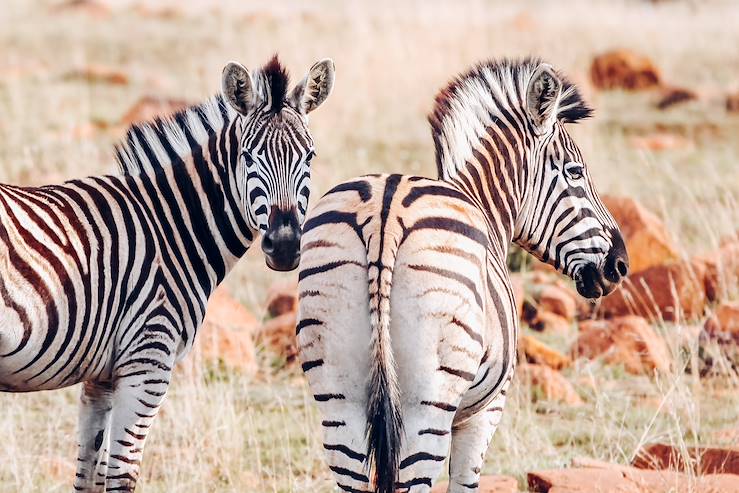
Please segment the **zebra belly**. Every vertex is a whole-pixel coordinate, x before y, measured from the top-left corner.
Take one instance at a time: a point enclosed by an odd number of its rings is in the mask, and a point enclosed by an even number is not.
[[[92,375],[93,367],[105,370],[104,360],[110,355],[102,351],[97,354],[93,351],[73,350],[77,344],[83,349],[89,340],[89,334],[84,335],[85,327],[69,327],[69,318],[66,310],[60,309],[51,316],[46,304],[32,292],[24,291],[22,286],[15,286],[14,295],[4,299],[0,305],[0,390],[19,392],[24,392],[55,389],[73,385],[86,380],[95,379],[98,375]]]

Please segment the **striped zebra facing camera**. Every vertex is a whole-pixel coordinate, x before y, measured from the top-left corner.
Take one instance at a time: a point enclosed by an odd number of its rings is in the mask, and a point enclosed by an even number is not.
[[[298,266],[301,231],[309,197],[310,165],[315,149],[307,124],[307,115],[326,100],[334,83],[334,64],[328,59],[317,62],[290,92],[287,73],[276,58],[252,73],[238,63],[229,63],[223,71],[222,94],[170,117],[132,127],[117,152],[121,175],[92,177],[34,189],[0,184],[0,391],[23,392],[56,389],[83,382],[79,420],[79,449],[75,491],[134,491],[146,437],[166,394],[175,364],[191,350],[210,294],[260,234],[267,264],[275,270],[290,270]]]
[[[500,419],[516,362],[518,317],[505,260],[512,241],[573,279],[580,294],[593,299],[611,293],[628,273],[628,257],[616,223],[598,197],[578,147],[565,128],[592,114],[574,85],[548,65],[537,60],[483,62],[453,80],[437,97],[430,121],[436,153],[438,179],[399,175],[371,175],[344,182],[325,194],[307,219],[303,237],[299,284],[300,307],[297,330],[299,357],[323,419],[324,447],[328,463],[342,492],[428,492],[449,456],[449,493],[476,492],[485,454]]]

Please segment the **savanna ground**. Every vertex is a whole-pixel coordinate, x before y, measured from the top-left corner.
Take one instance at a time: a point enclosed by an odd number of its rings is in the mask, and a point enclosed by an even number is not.
[[[111,146],[122,135],[118,122],[127,109],[144,94],[198,101],[218,90],[222,65],[234,58],[253,68],[278,51],[297,81],[314,61],[330,55],[336,62],[337,80],[333,96],[310,120],[319,155],[314,164],[314,199],[339,180],[370,172],[389,171],[434,175],[433,150],[425,118],[435,93],[448,78],[483,57],[540,55],[580,83],[597,116],[573,130],[600,192],[634,197],[664,218],[687,255],[716,248],[722,235],[734,232],[739,224],[739,118],[724,111],[724,94],[739,89],[739,6],[734,2],[571,2],[413,1],[209,2],[109,2],[109,13],[56,9],[53,1],[5,0],[0,9],[0,182],[39,184],[85,175],[115,172]],[[322,461],[319,419],[301,374],[264,349],[259,354],[263,370],[255,379],[214,368],[198,380],[176,379],[147,445],[140,492],[252,491],[261,492],[333,492],[333,481]],[[596,361],[580,361],[564,372],[585,400],[584,406],[570,407],[539,401],[531,387],[516,386],[486,460],[485,472],[512,474],[523,482],[526,470],[563,466],[580,455],[628,464],[641,443],[658,440],[679,444],[722,443],[717,430],[736,425],[739,414],[739,382],[731,377],[703,379],[680,370],[658,377],[637,377]],[[0,396],[0,492],[69,491],[73,474],[78,388],[53,392]],[[631,48],[654,59],[668,82],[698,91],[701,99],[663,112],[654,109],[654,93],[597,92],[589,86],[587,73],[594,54],[616,47]],[[236,297],[261,317],[266,289],[274,280],[286,280],[295,275],[270,272],[255,248],[225,281]],[[96,83],[68,76],[75,68],[97,63],[123,71],[130,79],[123,85]],[[665,131],[684,139],[676,149],[654,152],[633,146],[633,138]],[[576,336],[574,328],[570,335],[548,338],[554,346],[565,350]],[[683,328],[678,324],[658,328],[671,344]],[[674,347],[680,362],[691,356]]]

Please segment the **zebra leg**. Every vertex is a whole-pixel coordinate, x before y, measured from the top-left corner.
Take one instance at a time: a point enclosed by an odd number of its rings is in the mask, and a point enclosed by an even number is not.
[[[404,430],[405,431],[399,468],[397,487],[399,491],[415,493],[429,492],[433,484],[442,472],[450,445],[451,429],[454,412],[451,408],[446,409],[433,405],[427,400],[423,404],[412,406],[405,404],[403,408]],[[433,402],[438,405],[438,400]]]
[[[175,357],[175,347],[168,347],[167,343],[175,344],[169,339],[157,338],[166,329],[158,327],[147,335],[146,329],[142,330],[143,335],[140,342],[131,344],[132,349],[124,357],[119,359],[114,375],[115,390],[113,396],[113,407],[110,431],[110,448],[106,481],[106,491],[116,491],[133,492],[138,478],[144,446],[149,430],[165,397],[169,384]]]
[[[341,402],[335,401],[329,406],[318,406],[324,408],[322,424],[323,430],[323,444],[326,462],[335,477],[337,483],[342,491],[355,492],[371,492],[369,473],[366,460],[367,441],[365,435],[366,424],[367,419],[365,406],[361,403],[353,402]]]
[[[82,390],[78,424],[79,448],[77,463],[77,471],[74,486],[75,491],[94,492],[103,492],[105,485],[107,442],[107,430],[110,418],[112,405],[112,389],[109,384],[93,382],[84,382]]]
[[[506,397],[505,391],[501,391],[489,404],[486,408],[462,422],[453,426],[449,471],[450,477],[448,493],[467,493],[478,491],[480,474],[488,447],[495,431],[501,419]]]

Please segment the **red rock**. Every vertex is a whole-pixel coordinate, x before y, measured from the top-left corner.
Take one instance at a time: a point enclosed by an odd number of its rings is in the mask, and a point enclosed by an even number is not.
[[[77,140],[83,140],[90,139],[97,136],[101,131],[107,128],[106,124],[102,122],[85,122],[74,126],[71,130],[71,137]]]
[[[213,292],[209,300],[206,311],[205,322],[216,327],[251,332],[257,327],[258,321],[245,307],[235,300],[226,287],[222,285]]]
[[[688,149],[693,147],[693,142],[685,137],[667,132],[655,132],[645,135],[635,136],[630,139],[631,144],[633,148],[654,151],[664,151],[680,149]]]
[[[601,89],[615,89],[638,90],[655,88],[661,86],[661,76],[659,71],[650,59],[645,56],[624,49],[620,49],[604,53],[595,57],[592,63],[590,71],[591,77],[594,87]]]
[[[728,492],[735,493],[739,492],[739,482],[737,476],[726,474],[715,474],[694,478],[680,472],[665,470],[644,470],[631,467],[592,461],[589,467],[578,467],[566,469],[537,471],[528,473],[527,478],[530,491],[538,493],[686,493],[709,493]]]
[[[235,369],[248,374],[254,374],[257,370],[256,353],[252,337],[258,325],[256,318],[237,301],[233,298],[225,287],[220,286],[212,295],[208,303],[205,319],[199,331],[190,359],[195,372],[199,366],[198,362],[206,361],[217,362],[224,365],[230,369]]]
[[[739,112],[739,92],[733,94],[729,94],[726,99],[726,110],[729,112]]]
[[[520,32],[531,32],[537,29],[538,24],[530,14],[529,12],[523,11],[519,13],[512,19],[511,24],[514,28],[516,30]]]
[[[546,311],[558,315],[569,321],[574,320],[576,313],[576,304],[575,299],[571,292],[557,285],[551,285],[545,287],[541,292],[538,299],[538,309]]]
[[[129,76],[121,70],[101,65],[92,64],[74,69],[64,75],[64,79],[77,79],[85,81],[89,83],[102,83],[114,85],[127,85],[129,82]]]
[[[178,19],[184,16],[184,14],[181,10],[174,6],[164,6],[156,7],[151,3],[149,4],[137,4],[134,9],[137,14],[143,17],[152,18],[163,20],[173,20]]]
[[[298,298],[297,295],[297,283],[293,281],[273,284],[268,291],[266,304],[267,306],[267,311],[271,317],[277,317],[284,314],[297,311]]]
[[[545,400],[556,402],[560,402],[570,405],[581,405],[583,402],[581,398],[569,381],[557,371],[552,369],[547,366],[536,364],[521,364],[518,369],[520,378],[524,385],[529,385],[535,388]]]
[[[66,0],[53,6],[50,10],[54,13],[64,13],[71,12],[82,13],[98,19],[107,18],[110,14],[110,9],[104,4],[95,0]]]
[[[176,99],[159,98],[152,96],[144,96],[135,103],[125,114],[121,119],[121,124],[128,126],[139,123],[151,121],[158,117],[168,116],[186,108],[191,105],[185,101]]]
[[[678,448],[671,445],[656,443],[648,446],[639,451],[633,462],[634,466],[641,469],[676,469],[682,471],[688,470],[695,474],[701,475],[712,474],[739,474],[739,448],[689,447],[683,452]],[[686,455],[689,460],[687,466],[685,461]],[[736,483],[739,484],[739,476]]]
[[[528,363],[541,364],[556,370],[559,370],[568,366],[571,364],[571,360],[568,356],[564,355],[533,337],[528,335],[523,335],[519,340],[519,347],[524,354]]]
[[[635,491],[630,481],[617,470],[588,468],[570,468],[572,469],[535,471],[527,473],[527,480],[529,491],[540,493],[565,493],[620,492],[629,493]]]
[[[496,476],[491,475],[480,477],[478,493],[518,493],[518,485],[515,478],[508,476]],[[431,493],[446,493],[448,486],[448,482],[442,482],[435,485],[431,491]]]
[[[670,264],[654,266],[643,271],[631,274],[624,280],[623,284],[612,293],[602,299],[598,313],[607,318],[632,314],[641,316],[655,322],[663,320],[668,321],[691,320],[703,315],[706,300],[703,280],[705,276],[701,265],[685,262],[674,262]]]
[[[566,334],[570,332],[572,327],[571,323],[564,318],[556,314],[544,311],[538,310],[529,323],[529,327],[534,330],[541,332],[562,334]]]
[[[295,361],[297,354],[297,349],[295,341],[295,335],[297,320],[297,313],[294,311],[280,315],[265,322],[259,330],[257,337],[257,342],[261,345],[268,347],[277,354],[283,357],[289,362]]]
[[[677,247],[664,224],[656,215],[645,208],[632,198],[604,195],[602,200],[617,222],[624,237],[629,256],[630,272],[635,273],[656,265],[660,265],[680,259]]]
[[[551,265],[547,263],[534,259],[531,265],[532,271],[535,273],[541,273],[555,275],[559,275],[558,271]]]
[[[665,342],[643,318],[634,316],[627,316],[608,321],[600,321],[584,322],[580,324],[580,334],[571,352],[574,358],[583,357],[591,359],[603,355],[609,364],[623,364],[626,370],[634,374],[649,374],[656,370],[663,372],[669,371],[671,362],[671,354]]]
[[[689,89],[683,88],[670,87],[665,89],[661,95],[659,100],[656,105],[658,109],[663,110],[678,104],[690,101],[697,100],[698,96],[696,92]]]
[[[716,307],[714,313],[706,321],[704,327],[709,336],[713,339],[725,340],[726,342],[734,341],[739,344],[739,303],[727,303],[720,304]]]
[[[706,296],[709,301],[714,301],[726,299],[737,284],[739,284],[739,239],[731,238],[725,241],[717,250],[694,257],[691,263],[702,267],[704,289]]]
[[[578,337],[570,351],[572,358],[577,358],[582,357],[592,359],[596,358],[610,349],[614,345],[613,336],[613,322],[608,320],[590,320],[580,322],[578,329]]]

